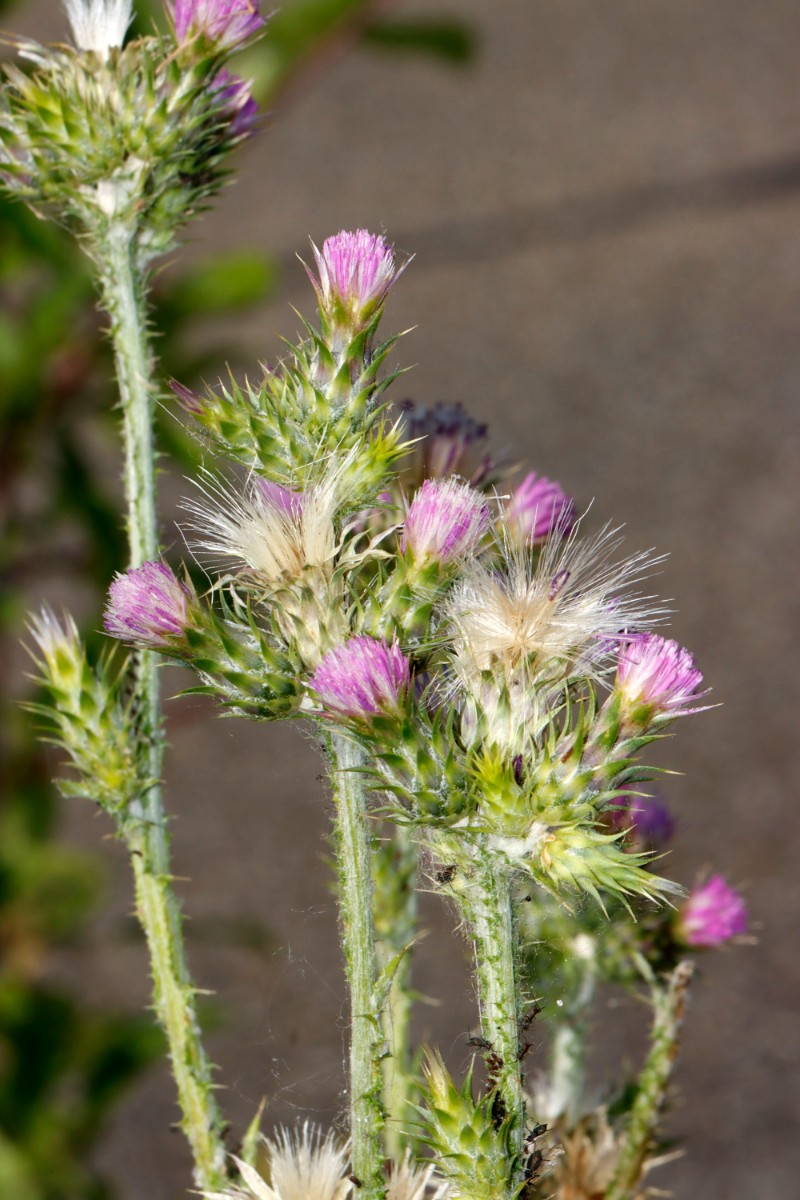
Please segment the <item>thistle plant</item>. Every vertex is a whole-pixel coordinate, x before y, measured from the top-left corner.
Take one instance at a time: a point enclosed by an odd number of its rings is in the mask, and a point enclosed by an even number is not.
[[[624,552],[621,531],[609,524],[593,532],[561,485],[533,471],[509,494],[485,446],[485,431],[458,408],[392,410],[384,394],[397,372],[385,369],[399,339],[379,337],[387,301],[404,268],[383,236],[345,230],[312,248],[308,272],[319,309],[280,363],[243,382],[230,378],[200,394],[173,380],[172,392],[209,455],[185,504],[188,539],[210,582],[205,594],[160,558],[155,515],[151,405],[157,390],[148,334],[146,295],[151,261],[172,244],[180,224],[220,185],[223,159],[252,123],[248,92],[225,68],[229,54],[258,32],[264,21],[249,0],[175,0],[169,35],[124,43],[131,9],[119,0],[73,0],[67,5],[76,48],[20,46],[33,73],[11,66],[2,115],[5,176],[22,198],[74,229],[95,263],[101,300],[110,316],[123,412],[131,564],[110,584],[104,629],[131,648],[131,658],[89,664],[73,623],[45,614],[32,625],[39,676],[49,700],[37,709],[75,769],[66,789],[89,797],[110,815],[131,853],[140,916],[150,945],[157,1011],[165,1029],[201,1194],[261,1200],[539,1200],[585,1194],[618,1200],[639,1195],[652,1161],[691,976],[689,952],[741,936],[747,927],[743,902],[718,875],[687,893],[659,871],[671,823],[644,789],[655,774],[646,751],[680,719],[704,708],[703,676],[692,655],[660,630],[669,610],[646,589],[659,556]],[[306,1126],[263,1140],[256,1119],[236,1156],[227,1157],[184,955],[178,906],[172,891],[160,783],[163,748],[156,665],[158,656],[184,664],[227,712],[260,720],[303,719],[323,752],[332,797],[341,940],[350,1000],[348,1140]],[[480,1022],[476,1058],[460,1082],[433,1048],[417,1073],[409,1040],[417,889],[430,883],[448,900],[468,941]],[[651,1046],[627,1102],[613,1110],[590,1104],[584,1077],[586,1016],[600,981],[646,991],[653,1010]],[[558,989],[568,999],[552,1022],[550,1069],[538,1082],[527,1078],[531,1027]]]

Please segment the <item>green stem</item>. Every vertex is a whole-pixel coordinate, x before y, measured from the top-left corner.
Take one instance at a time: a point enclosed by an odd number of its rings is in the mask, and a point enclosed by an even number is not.
[[[365,763],[364,753],[352,740],[340,733],[333,732],[328,735],[328,750],[335,803],[342,936],[351,1003],[350,1080],[351,1137],[353,1173],[359,1181],[358,1200],[381,1200],[385,1195],[383,1132],[385,1113],[383,1104],[381,1063],[384,1047],[380,1007],[376,991],[377,979],[370,841],[364,784],[359,770]]]
[[[377,954],[382,969],[397,955],[403,954],[393,978],[388,1003],[382,1014],[384,1034],[390,1052],[383,1064],[384,1097],[388,1116],[385,1132],[385,1148],[387,1156],[397,1162],[401,1160],[408,1144],[407,1129],[414,1116],[411,1106],[415,1098],[416,1087],[410,1047],[410,1028],[413,1005],[411,988],[412,950],[408,949],[416,937],[418,903],[416,886],[418,865],[417,845],[408,827],[397,824],[385,842],[378,843],[374,850],[374,897],[373,908],[378,939]]]
[[[194,1156],[196,1186],[206,1190],[217,1189],[227,1181],[223,1126],[213,1093],[210,1067],[201,1040],[192,985],[186,962],[180,908],[171,883],[169,842],[160,786],[164,746],[156,655],[148,651],[139,651],[134,660],[133,704],[145,783],[139,802],[126,813],[121,828],[133,860],[138,913],[150,952],[156,1014],[165,1031],[183,1119],[182,1124]],[[94,247],[94,259],[98,268],[103,306],[109,314],[122,411],[130,561],[133,568],[158,556],[154,452],[152,428],[153,358],[148,342],[146,304],[143,281],[135,257],[135,238],[127,228],[113,225]]]
[[[577,984],[566,1003],[566,1011],[560,1011],[555,1021],[550,1058],[550,1075],[547,1099],[547,1117],[553,1120],[563,1116],[570,1128],[580,1116],[585,1083],[586,1039],[587,1028],[586,1013],[595,993],[596,971],[594,938],[582,933],[567,945],[577,977]]]
[[[654,980],[652,986],[654,1017],[651,1046],[638,1082],[637,1094],[629,1114],[620,1156],[606,1195],[606,1200],[630,1200],[641,1180],[678,1051],[680,1034],[694,968],[691,962],[683,961],[663,980]]]
[[[525,1109],[520,1062],[519,1005],[517,991],[515,959],[515,933],[512,910],[511,878],[507,869],[496,861],[485,848],[478,846],[470,875],[460,899],[473,938],[481,1015],[482,1035],[492,1048],[487,1053],[487,1065],[490,1077],[496,1085],[507,1116],[512,1118],[511,1141],[516,1155],[521,1156],[525,1131]]]

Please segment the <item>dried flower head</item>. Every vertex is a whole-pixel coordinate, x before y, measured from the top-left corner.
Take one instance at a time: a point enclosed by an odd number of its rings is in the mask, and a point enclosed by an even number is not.
[[[309,271],[309,276],[317,293],[321,312],[334,325],[344,322],[358,327],[364,324],[382,304],[400,272],[396,269],[393,251],[384,238],[361,229],[354,232],[344,231],[325,240],[321,251],[311,242],[319,276],[315,278]]]
[[[665,609],[651,598],[628,590],[648,575],[660,560],[647,551],[621,560],[613,557],[622,540],[617,529],[608,526],[592,537],[580,539],[577,525],[565,539],[557,530],[544,544],[537,564],[533,566],[529,556],[506,546],[505,561],[499,569],[483,563],[472,563],[448,601],[447,612],[452,629],[459,676],[468,688],[485,672],[494,672],[507,679],[515,675],[533,685],[555,681],[574,673],[597,676],[610,667],[610,647],[615,647],[619,629],[627,624],[646,625],[664,616]]]
[[[325,653],[310,681],[310,685],[327,711],[349,718],[368,719],[378,714],[397,711],[402,696],[408,689],[410,682],[410,665],[397,644],[358,635]]]
[[[705,884],[694,887],[679,913],[676,922],[676,934],[679,941],[694,947],[714,947],[746,933],[748,925],[747,906],[742,896],[729,886],[720,874],[712,876]]]
[[[165,647],[183,636],[190,619],[189,608],[191,597],[189,590],[163,562],[147,562],[116,576],[109,589],[107,608],[104,617],[104,628],[110,635],[132,644],[156,647]]]
[[[242,1177],[243,1186],[220,1193],[204,1193],[208,1200],[344,1200],[351,1193],[353,1184],[347,1177],[347,1148],[337,1144],[332,1131],[323,1136],[320,1130],[306,1122],[299,1131],[280,1130],[276,1139],[264,1138],[269,1160],[270,1182],[266,1181],[254,1168],[241,1160],[235,1159]]]
[[[111,49],[121,49],[132,18],[132,0],[64,0],[64,5],[76,45],[79,50],[96,52],[105,60]]]
[[[180,44],[192,37],[200,35],[217,44],[220,48],[233,49],[254,36],[265,25],[265,19],[260,15],[258,0],[174,0],[173,11],[176,36]]]
[[[558,483],[531,471],[514,492],[506,508],[505,519],[510,535],[524,542],[540,543],[556,530],[563,535],[568,533],[574,523],[574,503]]]
[[[467,555],[474,550],[488,527],[489,519],[488,509],[481,495],[468,485],[454,479],[446,480],[426,480],[414,496],[407,514],[402,544],[403,552],[409,551],[417,562],[437,561],[446,562]]]
[[[698,711],[695,701],[701,696],[698,690],[703,678],[691,653],[676,642],[653,634],[643,633],[625,638],[620,649],[616,683],[616,689],[627,708],[644,710],[643,719],[656,715],[674,717]]]
[[[232,560],[247,571],[257,584],[271,591],[298,580],[307,568],[320,568],[332,562],[336,547],[334,517],[338,504],[336,481],[329,479],[302,492],[292,492],[272,482],[252,476],[244,493],[235,493],[217,482],[207,482],[202,499],[186,501],[184,508],[194,517],[193,528],[200,536],[197,542],[198,549],[223,560]]]

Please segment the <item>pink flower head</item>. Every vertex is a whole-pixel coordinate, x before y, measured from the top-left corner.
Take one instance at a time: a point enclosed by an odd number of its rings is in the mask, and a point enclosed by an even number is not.
[[[400,406],[407,436],[410,443],[408,454],[410,461],[404,467],[404,474],[421,482],[424,478],[441,478],[456,474],[466,478],[474,487],[483,484],[494,471],[495,465],[488,451],[488,426],[470,416],[460,403],[448,404],[441,401],[429,408],[420,407],[410,400],[404,400]]]
[[[266,20],[260,15],[258,0],[174,0],[173,9],[176,36],[180,44],[195,36],[200,35],[217,44],[218,48],[232,50],[252,37],[264,26]]]
[[[447,480],[426,480],[415,494],[407,514],[402,546],[404,552],[409,551],[417,561],[435,561],[446,562],[469,553],[475,547],[487,528],[489,521],[488,509],[481,495],[468,485],[453,479]]]
[[[396,270],[393,251],[384,238],[362,229],[354,232],[343,231],[325,240],[321,251],[311,242],[318,270],[318,279],[308,273],[316,290],[322,314],[336,324],[343,319],[349,324],[362,325],[379,308],[400,272]]]
[[[626,833],[625,846],[634,851],[660,851],[672,840],[675,828],[674,818],[666,802],[661,798],[639,794],[619,795],[610,808],[612,828],[616,831]]]
[[[250,85],[246,80],[223,69],[217,73],[212,84],[220,101],[223,114],[229,117],[228,131],[232,137],[242,138],[251,133],[255,125],[259,110],[258,105],[252,95]]]
[[[681,716],[698,710],[691,703],[701,695],[697,690],[703,678],[691,653],[675,641],[652,634],[636,634],[625,638],[622,643],[618,663],[616,687],[628,706],[633,707],[643,706],[662,716]]]
[[[687,945],[698,947],[713,947],[747,932],[748,921],[746,904],[742,896],[729,886],[721,875],[714,875],[707,882],[693,889],[679,914],[677,925],[678,939]]]
[[[259,498],[270,509],[296,520],[302,515],[305,494],[287,489],[276,483],[259,476],[253,476],[253,486]]]
[[[163,562],[147,562],[116,576],[109,589],[107,608],[104,615],[104,628],[108,634],[128,643],[156,647],[167,647],[173,639],[182,637],[189,623],[190,592]]]
[[[401,695],[408,689],[410,682],[410,666],[396,642],[389,643],[366,636],[357,636],[328,651],[319,664],[309,683],[327,711],[349,718],[369,718],[381,713],[397,711]]]
[[[572,499],[566,494],[558,483],[531,471],[515,491],[506,509],[506,519],[510,530],[522,540],[533,543],[543,541],[554,530],[566,535],[574,524],[574,508]]]

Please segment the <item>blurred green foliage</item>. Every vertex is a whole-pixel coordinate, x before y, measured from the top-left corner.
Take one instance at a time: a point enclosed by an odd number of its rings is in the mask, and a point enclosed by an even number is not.
[[[83,602],[90,643],[99,625],[99,604],[111,575],[125,563],[112,362],[97,309],[87,260],[61,231],[0,194],[0,728],[0,1200],[103,1200],[111,1191],[88,1164],[88,1154],[116,1097],[161,1051],[161,1036],[148,1017],[96,1012],[49,981],[53,947],[85,938],[88,919],[102,899],[101,857],[78,852],[58,843],[59,803],[51,783],[48,758],[19,707],[18,642],[27,608],[38,604],[57,579],[59,595],[75,595]],[[240,70],[253,78],[257,98],[268,107],[318,58],[355,46],[429,54],[454,65],[468,61],[474,49],[471,33],[459,23],[433,17],[407,22],[376,0],[291,0],[271,19],[267,37],[245,55]],[[193,320],[263,303],[280,283],[273,259],[247,251],[214,259],[158,279],[153,318],[159,356],[165,370],[191,384],[206,370],[218,370],[230,348],[212,344],[190,353],[185,334]],[[164,411],[158,419],[159,450],[191,465],[196,452],[179,423]],[[137,0],[137,27],[144,32],[163,19],[162,0]],[[0,20],[14,5],[12,0],[0,0]]]

